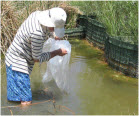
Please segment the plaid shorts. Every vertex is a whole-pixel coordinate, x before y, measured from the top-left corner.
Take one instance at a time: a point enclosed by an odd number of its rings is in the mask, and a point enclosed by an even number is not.
[[[12,70],[12,66],[11,64],[9,68],[6,64],[7,83],[7,100],[12,101],[32,101],[32,94],[30,84],[30,79],[28,74]]]

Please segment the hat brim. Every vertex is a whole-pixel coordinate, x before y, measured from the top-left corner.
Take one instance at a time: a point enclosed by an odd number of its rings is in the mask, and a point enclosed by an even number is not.
[[[65,30],[63,26],[63,28],[56,28],[55,26],[54,30],[55,36],[60,37],[58,38],[63,38],[65,34]]]
[[[40,12],[38,17],[39,23],[45,26],[50,27],[55,27],[54,23],[52,22],[50,16],[49,18],[49,13],[47,9],[46,11],[42,11]]]

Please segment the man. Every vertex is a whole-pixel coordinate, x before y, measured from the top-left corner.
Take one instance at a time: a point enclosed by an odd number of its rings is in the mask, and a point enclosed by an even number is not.
[[[31,104],[32,100],[32,95],[31,91],[29,74],[31,73],[33,66],[35,62],[39,62],[50,61],[48,60],[58,55],[62,56],[68,53],[67,52],[66,50],[62,48],[51,52],[47,52],[42,53],[42,50],[44,42],[50,37],[54,37],[56,40],[61,39],[64,35],[64,27],[66,20],[67,16],[65,11],[61,8],[56,7],[49,10],[41,11],[36,11],[31,14],[23,23],[18,30],[16,34],[12,43],[8,49],[5,58],[6,67],[7,79],[7,99],[10,101],[21,101],[21,104],[24,105]]]

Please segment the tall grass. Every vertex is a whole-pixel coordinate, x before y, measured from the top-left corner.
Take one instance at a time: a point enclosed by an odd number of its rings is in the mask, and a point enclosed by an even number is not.
[[[77,13],[79,13],[81,12],[77,9],[68,5],[67,2],[59,1],[2,1],[1,4],[2,8],[1,6],[1,53],[5,55],[7,49],[11,43],[14,38],[15,34],[16,34],[17,30],[26,18],[33,12],[37,10],[46,10],[53,7],[60,7],[64,9],[67,13],[68,16],[66,24],[66,28],[74,28],[76,25]]]
[[[128,38],[128,41],[133,41],[137,43],[138,39],[138,1],[79,1],[70,1],[70,5],[78,7],[82,12],[83,10],[83,14],[88,15],[96,15],[98,20],[104,24],[107,29],[108,34],[112,35],[113,36],[133,36]],[[125,41],[127,41],[126,39]]]
[[[1,51],[4,55],[5,53],[5,52],[8,46],[10,45],[15,34],[19,25],[17,16],[17,12],[15,12],[15,7],[13,3],[11,2],[2,2],[1,5],[2,6],[1,9],[2,7],[1,12]]]

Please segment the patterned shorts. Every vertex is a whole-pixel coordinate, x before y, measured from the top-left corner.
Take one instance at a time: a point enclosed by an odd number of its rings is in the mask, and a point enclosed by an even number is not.
[[[28,74],[12,70],[12,64],[9,68],[6,64],[7,81],[7,99],[10,101],[32,101],[32,94],[30,84],[30,79]]]

